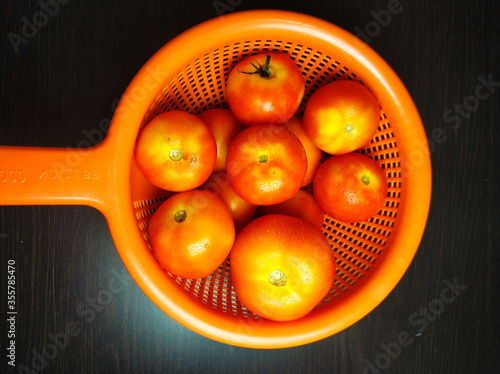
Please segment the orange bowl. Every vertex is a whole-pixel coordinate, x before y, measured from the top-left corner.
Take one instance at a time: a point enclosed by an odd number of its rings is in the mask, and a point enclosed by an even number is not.
[[[44,149],[17,147],[0,147],[0,158],[12,170],[17,170],[17,183],[0,183],[0,204],[86,204],[101,210],[106,217],[119,254],[132,277],[151,300],[167,314],[188,328],[212,339],[232,345],[257,348],[280,348],[301,345],[328,337],[350,326],[373,310],[394,288],[412,261],[424,231],[429,209],[431,190],[431,167],[425,132],[413,101],[398,77],[382,58],[353,35],[334,25],[314,17],[285,11],[260,10],[235,13],[204,22],[183,33],[169,42],[146,63],[129,85],[116,111],[106,138],[102,143],[88,150]],[[183,110],[197,115],[210,108],[226,107],[225,82],[233,66],[247,56],[265,51],[286,52],[301,69],[306,81],[306,89],[299,115],[308,99],[317,88],[333,80],[350,79],[362,82],[377,98],[381,107],[379,128],[371,142],[359,151],[377,161],[385,171],[389,189],[387,201],[383,209],[368,221],[354,224],[336,221],[325,214],[323,230],[335,253],[337,267],[334,284],[328,294],[308,316],[289,322],[273,322],[254,315],[239,302],[232,288],[229,258],[211,275],[202,279],[182,279],[164,271],[153,256],[147,230],[152,213],[172,194],[149,185],[135,163],[134,148],[140,129],[159,113],[171,110]]]

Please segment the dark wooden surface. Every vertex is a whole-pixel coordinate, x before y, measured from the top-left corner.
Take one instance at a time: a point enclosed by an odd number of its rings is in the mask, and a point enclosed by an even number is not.
[[[87,373],[472,373],[500,373],[499,357],[498,196],[498,128],[500,121],[500,90],[499,45],[500,3],[493,1],[448,1],[401,1],[402,10],[383,26],[370,30],[369,44],[394,68],[415,100],[431,142],[433,173],[433,195],[427,228],[414,261],[397,287],[374,311],[354,325],[332,337],[305,346],[279,350],[257,350],[232,347],[206,339],[176,323],[153,305],[127,274],[113,244],[104,216],[92,208],[70,206],[0,207],[1,283],[0,372]],[[85,132],[97,128],[102,120],[112,117],[112,106],[145,61],[174,36],[204,20],[219,16],[212,0],[68,1],[36,33],[25,30],[26,41],[15,51],[8,37],[10,32],[23,36],[23,17],[30,21],[41,8],[41,4],[3,0],[0,4],[0,145],[75,147],[85,138]],[[374,13],[388,8],[391,1],[233,1],[232,11],[262,8],[288,9],[317,16],[355,33],[357,29],[365,30],[375,18]],[[7,366],[7,260],[15,259],[17,280],[16,369]],[[102,296],[111,278],[122,279],[121,288]],[[394,344],[405,331],[412,337],[411,344],[399,349]],[[476,89],[489,77],[496,85]],[[73,335],[63,342],[61,333],[70,331]],[[455,282],[454,297],[445,290]],[[59,336],[58,347],[52,343]]]

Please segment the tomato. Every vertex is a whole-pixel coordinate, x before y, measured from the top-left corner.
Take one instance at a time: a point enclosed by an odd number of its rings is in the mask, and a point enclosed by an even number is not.
[[[174,275],[184,278],[200,278],[208,276],[227,258],[235,239],[235,231],[232,217],[224,201],[216,194],[209,191],[193,190],[175,194],[164,202],[153,215],[149,223],[149,238],[155,257],[163,268]]]
[[[230,143],[234,138],[238,134],[245,128],[242,124],[238,122],[232,113],[229,109],[215,108],[216,109],[211,109],[201,113],[198,117],[203,120],[210,129],[215,139],[217,146],[217,156],[213,171],[220,171],[225,170],[226,160],[228,148]]]
[[[323,226],[324,216],[323,212],[317,203],[313,195],[306,191],[300,190],[289,199],[279,204],[267,206],[260,206],[257,210],[255,217],[256,218],[266,215],[273,214],[282,214],[305,219],[306,220],[314,224],[317,228],[321,229]]]
[[[288,321],[300,318],[312,311],[315,307],[328,293],[334,281],[335,267],[334,254],[326,238],[321,231],[311,223],[303,219],[282,215],[267,215],[253,221],[240,232],[235,241],[230,257],[232,280],[236,296],[245,307],[259,316],[276,321]]]
[[[136,148],[136,157],[137,163],[148,181],[157,187],[174,192],[185,191],[198,187],[209,177],[213,170],[217,154],[217,148],[215,140],[209,128],[201,119],[189,113],[180,111],[170,111],[158,115],[146,125],[139,135]]]
[[[366,156],[358,153],[354,152],[343,155],[333,156],[322,163],[316,172],[313,183],[315,199],[322,209],[333,218],[345,222],[359,222],[367,220],[378,213],[382,208],[386,200],[388,187],[386,177],[384,172],[377,162]]]
[[[291,197],[299,190],[307,169],[307,160],[304,148],[298,138],[291,132],[280,126],[272,125],[258,125],[247,128],[237,136],[230,145],[228,152],[226,164],[226,171],[231,184],[237,195],[248,202],[255,205],[272,205],[286,200]]]
[[[212,174],[209,178],[200,188],[216,193],[223,199],[230,211],[234,221],[235,227],[237,233],[252,220],[257,207],[257,206],[249,203],[238,196],[234,191],[225,172],[221,171]]]
[[[268,124],[282,124],[289,120],[296,112],[299,107],[305,91],[305,81],[300,70],[294,61],[285,53],[264,53],[251,56],[239,62],[231,71],[227,80],[226,93],[229,106],[237,119],[246,126]]]
[[[358,149],[370,142],[378,128],[380,117],[380,109],[377,99],[366,87],[359,83],[348,80],[340,80],[322,86],[311,95],[305,107],[303,118],[304,130],[314,144],[325,152],[335,155],[348,153]]]
[[[302,144],[305,150],[307,158],[308,165],[306,174],[302,183],[300,187],[304,187],[308,185],[312,182],[314,174],[316,170],[322,162],[323,152],[322,150],[315,146],[305,132],[303,127],[302,118],[294,117],[283,126],[292,132],[298,137]]]

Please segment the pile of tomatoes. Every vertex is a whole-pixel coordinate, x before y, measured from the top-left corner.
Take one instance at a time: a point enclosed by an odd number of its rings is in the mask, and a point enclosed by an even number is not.
[[[378,101],[364,85],[350,80],[333,81],[317,89],[307,100],[302,118],[295,116],[304,97],[305,81],[295,61],[285,53],[268,53],[251,56],[237,64],[229,74],[226,84],[228,108],[211,109],[197,115],[175,110],[160,114],[148,123],[139,135],[136,150],[136,160],[146,178],[156,186],[175,193],[158,208],[149,222],[149,237],[156,259],[166,271],[183,278],[201,278],[210,275],[230,255],[231,278],[236,296],[247,309],[262,317],[278,321],[293,320],[305,316],[328,294],[334,280],[335,264],[333,251],[322,231],[324,212],[335,219],[346,222],[364,221],[377,214],[384,205],[387,195],[387,184],[385,173],[375,161],[355,151],[371,142],[378,127],[380,112]],[[313,193],[308,191],[312,182]]]

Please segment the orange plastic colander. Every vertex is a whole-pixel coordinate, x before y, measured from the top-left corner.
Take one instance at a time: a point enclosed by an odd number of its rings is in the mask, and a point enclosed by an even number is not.
[[[204,22],[183,33],[169,42],[144,65],[127,88],[117,108],[108,132],[102,143],[90,149],[70,149],[0,146],[0,205],[83,204],[97,208],[105,215],[118,252],[132,277],[153,302],[175,320],[202,335],[227,344],[258,348],[282,348],[313,342],[341,331],[368,314],[390,293],[409,266],[423,234],[430,204],[431,182],[430,158],[424,129],[412,99],[395,73],[372,49],[344,30],[317,18],[292,12],[262,10],[235,13]],[[255,316],[238,301],[231,285],[230,262],[226,261],[211,275],[203,279],[182,279],[164,271],[152,255],[147,233],[148,221],[155,210],[170,194],[154,187],[145,180],[134,161],[134,147],[140,129],[157,114],[170,110],[183,110],[196,114],[211,108],[226,106],[225,81],[232,67],[243,58],[264,51],[277,51],[289,54],[301,69],[306,80],[306,92],[299,114],[312,92],[320,86],[337,79],[353,79],[366,85],[376,96],[381,106],[381,117],[378,130],[371,143],[360,151],[377,161],[386,171],[389,189],[387,202],[379,214],[366,222],[354,224],[339,223],[325,215],[323,230],[335,253],[337,267],[334,284],[326,298],[306,317],[290,322],[274,322]]]

